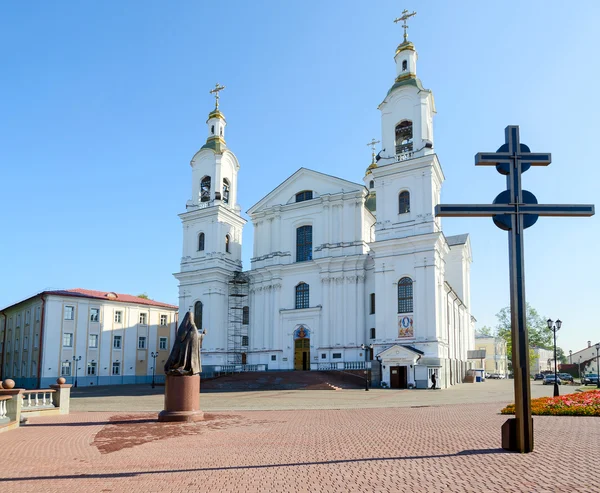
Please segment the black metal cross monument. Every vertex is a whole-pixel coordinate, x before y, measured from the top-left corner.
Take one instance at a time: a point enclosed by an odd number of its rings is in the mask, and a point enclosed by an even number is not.
[[[436,216],[491,216],[496,226],[509,232],[510,294],[512,350],[512,362],[514,377],[515,399],[515,419],[508,420],[502,427],[502,448],[523,452],[533,452],[533,424],[531,410],[528,339],[526,317],[523,232],[537,221],[539,216],[592,216],[594,212],[594,205],[540,205],[531,192],[522,189],[522,174],[532,166],[548,166],[552,156],[548,153],[531,153],[529,148],[520,142],[519,126],[508,126],[505,130],[505,143],[494,153],[477,153],[475,157],[475,165],[496,166],[497,171],[507,177],[507,190],[499,194],[491,205],[436,205]]]

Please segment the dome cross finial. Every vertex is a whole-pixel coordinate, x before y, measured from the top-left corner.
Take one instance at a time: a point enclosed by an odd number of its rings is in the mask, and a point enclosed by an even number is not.
[[[209,91],[211,93],[209,94],[214,94],[215,98],[215,109],[219,109],[219,92],[224,89],[225,89],[225,86],[222,86],[218,83],[216,83],[215,88]]]
[[[402,26],[404,30],[404,42],[407,42],[408,40],[407,30],[409,26],[407,25],[406,21],[411,17],[416,15],[416,13],[414,10],[411,14],[406,9],[402,12],[402,16],[394,20],[394,23],[399,23],[397,22],[403,21],[403,22]]]
[[[375,146],[381,142],[379,141],[377,141],[373,138],[371,142],[367,143],[366,145],[371,147],[372,149],[372,163],[370,164],[375,164]]]

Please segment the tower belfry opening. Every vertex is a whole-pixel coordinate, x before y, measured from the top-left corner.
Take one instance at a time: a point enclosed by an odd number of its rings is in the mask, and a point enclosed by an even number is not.
[[[227,364],[246,364],[245,358],[248,344],[248,307],[249,285],[249,276],[237,270],[233,275],[229,282],[228,297],[228,322],[227,345]]]

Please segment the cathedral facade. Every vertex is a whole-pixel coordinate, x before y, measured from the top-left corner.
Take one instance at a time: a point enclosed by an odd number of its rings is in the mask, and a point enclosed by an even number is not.
[[[237,201],[239,162],[224,140],[226,121],[218,106],[218,86],[214,89],[217,105],[207,118],[208,140],[191,160],[192,176],[191,198],[180,216],[183,224],[183,252],[179,280],[180,320],[187,310],[194,310],[198,327],[207,330],[202,353],[203,369],[235,366],[255,370],[350,370],[378,364],[384,387],[431,387],[433,380],[442,388],[462,381],[471,365],[467,351],[474,349],[474,321],[470,309],[470,274],[471,252],[468,234],[446,237],[433,209],[439,203],[444,174],[434,149],[433,122],[435,107],[432,92],[424,88],[416,75],[417,55],[414,45],[405,38],[395,52],[397,77],[379,107],[382,123],[381,150],[358,183],[302,167],[247,211],[255,232],[250,271],[241,270],[242,231],[246,222]]]

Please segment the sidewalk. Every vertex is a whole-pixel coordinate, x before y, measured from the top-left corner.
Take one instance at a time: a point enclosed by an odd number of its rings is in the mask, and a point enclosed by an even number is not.
[[[418,491],[423,492],[600,492],[596,464],[600,441],[600,420],[595,418],[535,417],[536,452],[524,456],[500,450],[500,426],[507,417],[498,415],[499,407],[497,403],[404,408],[325,410],[218,412],[207,415],[207,420],[196,424],[157,423],[155,413],[80,412],[52,418],[32,418],[29,424],[15,431],[0,435],[1,487],[3,491],[36,492],[179,492],[183,491],[274,492]]]

